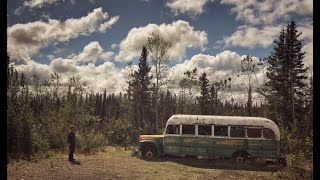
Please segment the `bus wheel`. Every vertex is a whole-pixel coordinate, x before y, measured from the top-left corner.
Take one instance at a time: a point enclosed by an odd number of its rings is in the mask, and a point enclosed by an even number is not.
[[[157,155],[156,148],[153,146],[145,146],[145,148],[144,146],[142,150],[141,154],[142,152],[142,157],[147,160],[151,160],[155,158]]]
[[[249,156],[249,154],[245,151],[238,151],[234,153],[232,157],[233,160],[237,162],[243,162],[247,160]]]

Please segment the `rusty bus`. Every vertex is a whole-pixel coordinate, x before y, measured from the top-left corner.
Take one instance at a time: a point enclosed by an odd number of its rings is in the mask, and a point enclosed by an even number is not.
[[[280,156],[280,132],[278,126],[272,120],[259,117],[222,116],[196,115],[173,115],[167,121],[166,126],[162,135],[140,135],[139,142],[139,150],[141,151],[142,157],[148,160],[162,155],[193,156],[210,158],[231,157],[239,162],[251,157],[279,160]]]

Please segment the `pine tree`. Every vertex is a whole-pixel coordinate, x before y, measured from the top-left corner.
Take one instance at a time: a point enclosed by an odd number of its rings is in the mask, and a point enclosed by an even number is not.
[[[133,89],[134,96],[135,98],[135,102],[134,106],[138,107],[137,108],[138,114],[138,126],[139,128],[143,126],[146,122],[150,113],[151,104],[150,99],[150,85],[152,77],[150,73],[151,68],[147,61],[148,53],[148,49],[144,46],[143,46],[138,66],[139,66],[138,70],[134,72]]]
[[[209,80],[208,80],[205,72],[199,77],[200,91],[200,96],[198,97],[198,101],[201,114],[206,115],[210,114],[210,105],[209,88]]]
[[[301,51],[302,46],[301,41],[297,39],[302,33],[298,33],[296,25],[294,21],[290,21],[287,25],[280,33],[279,39],[275,43],[274,51],[268,59],[268,70],[267,75],[268,81],[266,84],[270,92],[267,98],[268,103],[270,104],[275,113],[275,118],[279,119],[282,125],[290,130],[293,129],[297,130],[302,128],[298,126],[303,119],[305,111],[303,105],[303,101],[306,88],[307,87],[305,81],[307,68],[304,67],[303,60],[305,53]]]

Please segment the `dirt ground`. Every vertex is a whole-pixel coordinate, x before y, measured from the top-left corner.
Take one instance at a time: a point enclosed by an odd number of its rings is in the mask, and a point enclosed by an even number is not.
[[[248,179],[252,180],[257,179],[277,179],[276,173],[271,169],[264,166],[250,163],[242,164],[236,164],[229,160],[199,160],[174,157],[164,157],[151,161],[146,161],[136,156],[133,150],[126,150],[122,148],[106,147],[102,151],[95,154],[86,156],[84,155],[75,154],[76,163],[71,163],[67,161],[67,154],[58,154],[53,157],[35,162],[30,162],[22,161],[10,163],[7,167],[7,175],[9,180],[22,180],[37,179],[42,180],[51,179],[56,180],[75,179],[95,179],[99,180],[106,179],[229,179]]]

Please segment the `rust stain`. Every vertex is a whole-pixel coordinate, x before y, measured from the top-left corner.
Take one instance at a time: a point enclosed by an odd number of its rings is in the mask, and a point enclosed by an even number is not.
[[[233,145],[239,145],[243,144],[243,140],[220,140],[216,142],[216,144],[220,144]]]

